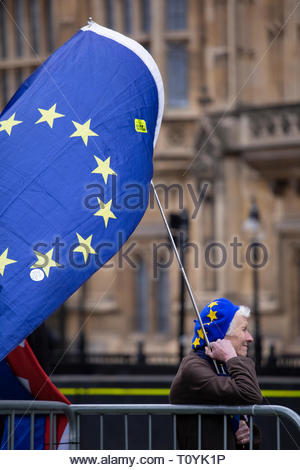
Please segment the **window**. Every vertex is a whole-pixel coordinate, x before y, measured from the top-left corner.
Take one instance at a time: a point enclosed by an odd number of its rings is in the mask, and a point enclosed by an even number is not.
[[[23,53],[23,46],[24,42],[22,36],[22,34],[24,30],[23,20],[25,15],[24,14],[24,2],[21,0],[15,0],[15,14],[16,26],[15,30],[16,38],[16,55],[17,57],[21,57]]]
[[[19,88],[23,82],[25,78],[23,76],[23,70],[22,68],[18,68],[17,70],[16,68],[16,72],[15,76],[17,88]]]
[[[1,87],[0,112],[2,111],[8,100],[8,82],[7,71],[5,70],[0,71],[0,79]]]
[[[36,55],[46,56],[54,50],[54,45],[52,0],[18,0],[0,1],[0,105],[2,109],[21,84],[36,67]],[[7,63],[10,59],[14,59],[14,65],[9,67]],[[26,66],[22,60],[26,56]],[[26,36],[29,31],[29,37]]]
[[[113,29],[114,29],[114,11],[113,6],[114,0],[106,0],[105,4],[106,16],[106,24],[108,28]]]
[[[166,26],[167,30],[180,30],[187,29],[187,0],[166,0]]]
[[[54,50],[54,34],[53,21],[52,0],[46,0],[46,30],[47,34],[46,39],[46,46],[49,52]]]
[[[135,281],[136,303],[136,327],[139,332],[146,332],[148,328],[148,295],[149,283],[147,266],[145,260],[140,256],[137,261],[138,268],[137,269]]]
[[[149,33],[151,29],[151,7],[150,0],[141,0],[141,26],[142,32],[147,33]]]
[[[1,2],[0,7],[0,58],[4,59],[5,58],[7,57],[7,40],[6,23],[6,19],[5,17],[6,13],[5,9],[5,5],[4,3],[2,4]]]
[[[160,266],[161,266],[158,270],[158,276],[156,286],[156,309],[157,317],[156,328],[158,333],[165,334],[169,333],[169,325],[170,303],[170,295],[169,276],[169,272],[166,266],[165,260],[161,259],[160,262]]]
[[[40,30],[40,21],[41,23],[40,14],[40,5],[38,0],[33,0],[29,3],[30,11],[30,24],[31,42],[31,46],[35,54],[40,52],[39,42]]]
[[[127,34],[131,34],[132,32],[132,0],[124,0],[124,17],[123,15],[124,21],[124,32]]]
[[[179,108],[186,107],[188,103],[188,66],[187,47],[186,43],[169,43],[167,50],[167,105],[171,108]]]

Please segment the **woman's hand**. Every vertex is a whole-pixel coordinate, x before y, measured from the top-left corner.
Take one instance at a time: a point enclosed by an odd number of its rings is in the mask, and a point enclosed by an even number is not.
[[[250,432],[249,428],[245,422],[246,421],[240,420],[239,427],[235,434],[235,437],[237,444],[244,445],[244,444],[248,444],[250,440]]]
[[[223,340],[218,339],[216,342],[211,342],[210,345],[210,349],[209,347],[205,347],[205,351],[206,355],[213,359],[225,362],[231,358],[237,356],[236,352],[230,340],[226,339],[221,339]]]

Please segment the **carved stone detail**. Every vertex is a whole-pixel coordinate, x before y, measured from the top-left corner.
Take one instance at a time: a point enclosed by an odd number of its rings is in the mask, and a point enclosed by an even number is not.
[[[287,137],[296,136],[300,136],[300,106],[292,108],[287,107],[279,109],[261,110],[256,110],[245,112],[249,127],[249,137],[257,139]]]
[[[181,123],[168,123],[167,128],[167,139],[169,144],[173,146],[183,146],[185,141],[185,132],[184,125]]]

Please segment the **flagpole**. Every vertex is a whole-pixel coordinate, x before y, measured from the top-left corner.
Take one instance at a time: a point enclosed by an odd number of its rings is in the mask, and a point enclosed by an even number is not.
[[[170,240],[176,256],[177,260],[185,282],[187,288],[195,311],[201,327],[204,335],[204,337],[207,347],[210,347],[210,343],[207,336],[196,302],[187,277],[178,252],[177,248],[170,229],[168,222],[165,215],[161,204],[155,187],[152,180],[151,184],[154,194],[157,203],[165,225]],[[219,374],[218,366],[215,360],[213,360],[217,374]]]

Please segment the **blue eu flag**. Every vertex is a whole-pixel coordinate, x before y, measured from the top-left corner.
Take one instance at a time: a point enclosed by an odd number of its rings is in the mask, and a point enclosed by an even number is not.
[[[157,66],[146,50],[133,40],[91,22],[58,50],[24,82],[0,116],[0,326],[0,360],[28,335],[98,269],[114,255],[135,229],[146,209],[153,170],[152,157],[161,122],[163,110],[163,85]]]

